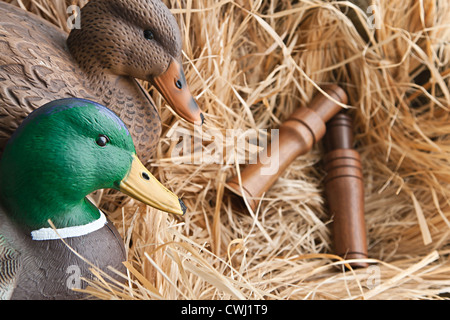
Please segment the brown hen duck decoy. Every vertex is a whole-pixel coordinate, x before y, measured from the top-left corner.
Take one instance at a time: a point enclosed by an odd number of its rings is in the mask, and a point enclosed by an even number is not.
[[[10,4],[0,2],[0,155],[8,139],[27,115],[40,106],[56,99],[75,97],[93,100],[109,107],[122,119],[129,128],[135,142],[138,155],[145,161],[151,157],[159,138],[161,130],[161,120],[152,100],[135,79],[145,80],[151,82],[180,116],[191,123],[202,124],[204,118],[189,90],[181,64],[181,35],[175,19],[166,6],[160,0],[92,0],[81,9],[81,28],[72,30],[69,35],[42,19]]]

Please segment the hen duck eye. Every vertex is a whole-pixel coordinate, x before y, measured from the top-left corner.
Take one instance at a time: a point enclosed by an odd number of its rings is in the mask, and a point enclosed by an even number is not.
[[[96,143],[101,147],[105,147],[110,141],[110,139],[105,135],[99,135],[96,139]]]
[[[152,31],[150,30],[145,30],[144,33],[144,37],[148,40],[152,40],[154,39],[154,35]]]

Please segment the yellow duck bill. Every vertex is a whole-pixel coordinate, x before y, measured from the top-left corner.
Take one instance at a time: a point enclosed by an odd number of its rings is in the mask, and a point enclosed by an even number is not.
[[[161,94],[167,102],[179,116],[187,121],[196,125],[202,125],[204,121],[204,116],[193,97],[188,87],[183,69],[180,63],[173,59],[170,64],[167,71],[157,77],[150,79],[150,81]]]
[[[120,191],[132,197],[133,198],[162,211],[178,215],[184,215],[186,211],[186,207],[181,199],[180,199],[160,183],[145,167],[137,157],[136,155],[133,155],[133,159],[131,168],[128,174],[120,183],[119,187]]]

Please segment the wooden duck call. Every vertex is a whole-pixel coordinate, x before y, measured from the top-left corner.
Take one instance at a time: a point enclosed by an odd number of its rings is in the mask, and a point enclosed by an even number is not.
[[[332,119],[327,125],[327,132],[324,140],[327,153],[324,159],[324,167],[327,174],[325,180],[325,195],[327,200],[330,213],[333,217],[333,233],[335,250],[336,254],[346,259],[364,259],[368,257],[367,252],[367,246],[365,222],[364,217],[364,192],[362,168],[359,153],[353,149],[353,138],[352,119],[346,114],[341,112]],[[369,266],[366,262],[349,263],[354,268]]]
[[[243,196],[241,190],[244,192],[250,207],[255,210],[262,196],[275,182],[278,178],[292,162],[299,156],[308,152],[313,146],[317,142],[324,136],[326,129],[326,122],[339,112],[341,108],[339,105],[319,92],[313,99],[308,107],[303,106],[295,110],[293,114],[280,126],[278,143],[273,143],[268,147],[266,152],[260,153],[256,164],[249,164],[241,173],[242,189],[237,175],[228,181],[227,186],[231,191],[240,196]],[[343,89],[335,85],[323,88],[325,92],[336,100],[343,103],[347,103],[347,96]],[[277,159],[276,169],[274,171],[272,160]],[[276,157],[271,157],[273,153]]]

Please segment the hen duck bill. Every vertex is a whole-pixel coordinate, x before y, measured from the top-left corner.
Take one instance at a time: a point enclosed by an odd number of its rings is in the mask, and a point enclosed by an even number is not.
[[[173,59],[170,64],[167,70],[159,76],[150,78],[150,81],[154,87],[158,90],[167,102],[179,116],[187,121],[196,125],[202,125],[204,121],[204,116],[197,104],[190,91],[186,80],[184,71],[180,63]]]

